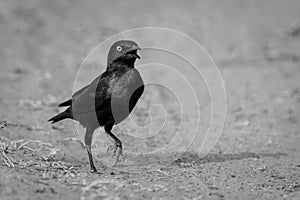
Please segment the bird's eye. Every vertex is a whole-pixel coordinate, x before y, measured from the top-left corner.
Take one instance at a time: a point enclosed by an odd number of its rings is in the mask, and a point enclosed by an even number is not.
[[[117,51],[122,51],[122,47],[121,46],[117,46]]]

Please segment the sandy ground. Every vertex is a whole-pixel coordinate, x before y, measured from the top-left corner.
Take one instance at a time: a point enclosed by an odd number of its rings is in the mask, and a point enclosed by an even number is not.
[[[90,0],[88,4],[82,1],[41,1],[35,0],[9,1],[1,0],[0,5],[0,54],[1,62],[0,85],[0,121],[7,121],[7,126],[0,131],[0,199],[248,199],[300,199],[300,105],[300,1],[225,1],[191,1],[187,3],[151,1],[137,1],[131,4],[121,1],[103,2]],[[48,124],[47,119],[58,112],[57,104],[71,95],[77,70],[88,52],[100,42],[112,35],[124,30],[143,26],[159,26],[174,29],[188,34],[202,44],[214,59],[220,70],[225,83],[227,99],[227,116],[222,134],[210,154],[205,157],[200,157],[191,149],[169,164],[163,164],[166,155],[153,155],[146,159],[142,157],[126,168],[138,173],[128,172],[122,164],[116,168],[105,167],[97,160],[96,165],[101,174],[89,174],[89,166],[85,149],[78,140],[74,123],[70,121],[61,122],[54,126]],[[124,142],[125,149],[133,149],[138,152],[166,143],[162,138],[158,140],[150,139],[141,145],[134,145],[123,135],[117,134]],[[144,116],[142,106],[151,102],[151,95],[145,94],[134,116]],[[156,165],[150,170],[143,170],[142,166],[147,166],[150,159]],[[164,134],[171,134],[175,127],[170,125]],[[105,138],[104,134],[98,133],[99,138]],[[177,118],[172,118],[175,126]]]

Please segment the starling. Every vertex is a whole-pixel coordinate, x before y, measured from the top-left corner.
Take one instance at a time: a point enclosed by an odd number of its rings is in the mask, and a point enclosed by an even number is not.
[[[93,133],[98,127],[103,126],[105,131],[114,141],[114,145],[107,150],[113,150],[113,157],[116,156],[114,166],[123,158],[122,143],[111,131],[114,125],[119,123],[125,119],[130,113],[143,93],[144,89],[144,83],[139,73],[135,68],[134,64],[137,58],[140,59],[140,57],[137,53],[138,50],[141,50],[138,46],[136,42],[129,40],[121,40],[114,43],[111,47],[108,54],[106,71],[96,78],[88,85],[75,92],[70,99],[58,105],[60,107],[68,107],[65,111],[47,120],[55,123],[64,119],[72,119],[78,121],[82,126],[86,128],[86,131],[84,140],[88,154],[91,170],[93,172],[97,172],[96,167],[94,166],[91,148]]]

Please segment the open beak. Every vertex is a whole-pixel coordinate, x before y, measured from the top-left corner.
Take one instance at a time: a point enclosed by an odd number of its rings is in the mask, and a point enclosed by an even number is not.
[[[137,53],[135,54],[138,59],[140,59],[140,57]]]
[[[139,59],[140,59],[140,57],[137,53],[137,50],[141,50],[141,48],[137,46],[132,46],[131,48],[127,50],[127,53],[130,53],[134,55]]]

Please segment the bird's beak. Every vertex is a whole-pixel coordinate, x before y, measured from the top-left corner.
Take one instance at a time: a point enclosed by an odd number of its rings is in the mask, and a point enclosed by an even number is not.
[[[142,49],[138,46],[136,45],[134,46],[133,46],[129,49],[132,50],[140,50]]]
[[[129,52],[137,50],[141,50],[141,48],[137,46],[133,46],[129,48],[129,50],[128,48],[126,52]]]
[[[137,50],[141,50],[141,48],[137,46],[136,47]],[[140,57],[137,53],[136,55],[139,60],[140,58]]]
[[[132,46],[131,48],[126,51],[129,52],[135,51],[135,54],[134,54],[139,60],[140,58],[141,57],[137,54],[137,50],[141,50],[141,48],[137,46]]]

